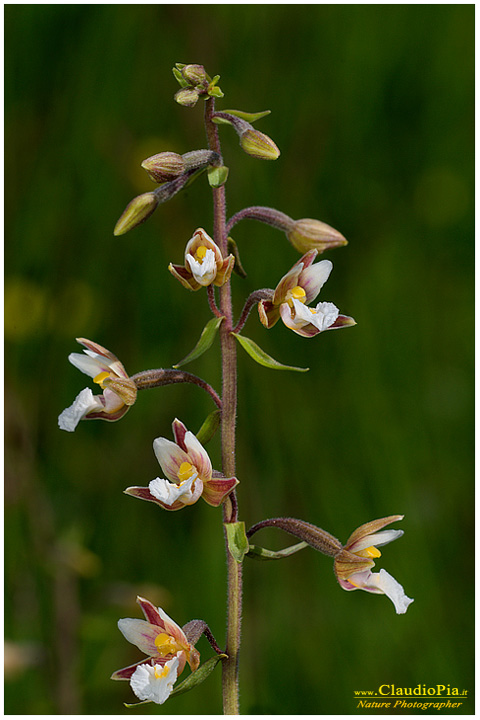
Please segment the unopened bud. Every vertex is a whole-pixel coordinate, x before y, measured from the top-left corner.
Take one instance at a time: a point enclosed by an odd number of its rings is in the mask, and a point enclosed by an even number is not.
[[[158,204],[158,200],[154,192],[148,192],[134,198],[127,206],[117,223],[114,229],[114,235],[116,236],[124,234],[146,220],[154,211]]]
[[[181,69],[181,73],[183,77],[190,85],[194,85],[203,84],[207,79],[207,75],[203,65],[195,64],[187,64]]]
[[[317,249],[319,254],[329,249],[346,245],[347,241],[342,234],[330,226],[318,220],[306,218],[295,221],[293,228],[286,233],[289,240],[297,251],[303,254],[313,249]]]
[[[177,103],[183,106],[190,107],[195,106],[199,98],[199,91],[194,88],[187,87],[179,90],[175,93],[174,98]]]
[[[264,134],[256,130],[251,127],[244,131],[240,137],[240,145],[245,152],[253,157],[268,160],[274,160],[278,158],[281,152],[271,138]]]
[[[161,183],[166,182],[182,174],[185,170],[185,163],[181,155],[173,152],[162,152],[150,157],[143,161],[141,165],[146,171],[149,176],[154,182]]]

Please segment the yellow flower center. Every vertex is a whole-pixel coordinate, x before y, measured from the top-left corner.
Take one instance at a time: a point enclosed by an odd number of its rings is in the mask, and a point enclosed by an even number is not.
[[[375,547],[371,546],[361,551],[355,553],[356,555],[360,557],[371,558],[377,558],[381,556],[381,552]]]
[[[155,678],[157,679],[161,679],[167,677],[170,672],[170,668],[165,665],[163,669],[157,670],[157,666],[155,666],[154,673]]]
[[[187,462],[183,462],[180,466],[178,472],[178,477],[181,484],[189,480],[196,471],[193,465]]]
[[[179,648],[174,638],[170,635],[166,633],[160,633],[155,639],[154,643],[158,650],[159,655],[163,656],[177,652]]]
[[[105,371],[102,371],[97,375],[93,378],[93,382],[100,385],[103,389],[105,388],[104,384],[103,384],[106,379],[110,377],[110,373]]]
[[[201,265],[207,254],[207,248],[203,245],[198,247],[195,253],[195,258]]]
[[[300,302],[305,303],[306,297],[306,293],[304,289],[300,286],[296,286],[289,291],[287,297],[287,301],[290,307],[293,307],[293,299],[299,300]]]

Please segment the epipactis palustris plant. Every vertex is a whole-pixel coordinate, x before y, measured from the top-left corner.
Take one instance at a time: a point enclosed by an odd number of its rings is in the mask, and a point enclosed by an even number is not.
[[[378,548],[400,537],[403,531],[384,528],[404,517],[398,514],[366,523],[354,531],[344,546],[332,535],[313,524],[291,517],[265,519],[245,531],[245,524],[239,518],[235,450],[237,387],[236,352],[238,343],[256,362],[267,368],[304,372],[305,368],[286,366],[275,360],[242,332],[251,310],[257,306],[260,323],[269,330],[281,319],[285,327],[304,338],[313,338],[324,331],[355,326],[354,318],[341,314],[335,304],[323,300],[313,305],[333,269],[332,261],[317,259],[323,252],[348,244],[342,234],[322,221],[311,218],[296,220],[271,207],[255,206],[244,208],[227,220],[225,188],[229,172],[223,161],[219,135],[220,126],[229,125],[237,132],[242,150],[255,159],[276,160],[281,153],[273,140],[253,126],[270,111],[252,113],[235,110],[216,110],[215,102],[224,96],[218,85],[219,76],[210,78],[201,64],[176,64],[172,71],[180,86],[174,100],[186,108],[202,102],[208,148],[180,154],[164,150],[141,163],[157,188],[132,199],[118,221],[113,234],[120,236],[144,222],[158,207],[203,174],[211,187],[214,219],[210,233],[199,227],[185,243],[182,265],[173,257],[168,271],[189,291],[205,293],[212,315],[193,350],[174,367],[143,371],[130,376],[121,362],[110,351],[90,340],[78,338],[85,351],[69,355],[70,362],[90,377],[103,392],[95,395],[87,386],[59,417],[59,427],[72,433],[81,419],[119,420],[136,401],[138,391],[175,383],[193,383],[207,392],[216,406],[195,436],[179,419],[173,419],[173,440],[160,436],[153,441],[154,452],[162,469],[161,476],[125,490],[125,494],[157,504],[160,512],[182,510],[202,499],[213,508],[221,508],[227,560],[227,638],[222,650],[205,620],[192,620],[182,628],[163,611],[144,598],[136,598],[146,619],[132,618],[118,620],[119,630],[147,657],[114,673],[112,679],[127,680],[139,701],[161,704],[173,695],[193,689],[221,663],[223,674],[223,714],[239,714],[238,667],[242,610],[242,570],[245,557],[263,560],[281,559],[309,546],[333,558],[335,576],[342,588],[386,595],[392,601],[398,614],[404,614],[412,600],[405,595],[403,588],[386,570],[370,571],[381,554]],[[252,219],[280,230],[301,256],[279,280],[275,289],[259,288],[249,295],[235,321],[231,296],[232,273],[245,278],[237,245],[230,232],[243,219]],[[203,379],[179,368],[208,350],[219,333],[222,359],[222,387],[220,395]],[[295,537],[301,542],[275,552],[249,542],[254,533],[266,527],[275,527]],[[221,433],[222,469],[214,470],[205,446],[220,427]],[[202,664],[195,645],[203,633],[215,654]],[[187,664],[192,671],[182,683],[174,685]]]

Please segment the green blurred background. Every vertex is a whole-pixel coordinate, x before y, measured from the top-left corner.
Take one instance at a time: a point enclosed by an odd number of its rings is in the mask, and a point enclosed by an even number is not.
[[[141,658],[116,629],[117,618],[140,616],[134,600],[138,592],[159,604],[181,624],[196,616],[206,620],[221,644],[224,640],[226,579],[220,513],[203,503],[172,514],[121,494],[129,484],[145,485],[160,472],[151,447],[155,436],[171,437],[170,422],[177,416],[196,432],[213,406],[207,395],[192,386],[172,386],[141,394],[135,406],[120,423],[82,422],[73,436],[57,429],[57,415],[89,381],[66,361],[78,336],[92,338],[117,354],[130,373],[174,364],[192,348],[210,315],[203,293],[189,294],[166,272],[169,261],[182,262],[185,244],[197,226],[212,231],[210,191],[204,177],[158,210],[146,224],[117,239],[112,228],[131,197],[154,187],[139,165],[148,156],[166,149],[182,153],[203,147],[202,106],[183,108],[174,103],[174,62],[203,63],[211,75],[219,73],[225,97],[216,107],[273,111],[256,126],[274,138],[283,153],[274,164],[244,155],[231,128],[222,128],[230,215],[249,204],[274,206],[295,218],[316,217],[340,229],[350,246],[327,254],[335,268],[321,296],[357,319],[358,327],[307,340],[279,325],[267,333],[253,312],[244,331],[281,362],[311,367],[306,375],[265,370],[239,351],[238,463],[240,516],[249,525],[264,518],[288,514],[318,524],[344,541],[359,524],[386,515],[403,512],[405,537],[386,548],[379,565],[393,573],[416,603],[401,617],[385,597],[344,592],[337,586],[329,559],[309,550],[277,563],[245,562],[241,708],[244,714],[356,714],[352,691],[392,683],[399,687],[443,684],[473,691],[473,70],[474,5],[10,5],[5,7],[5,166],[6,498],[5,621],[7,644],[6,712],[14,714],[130,714],[122,703],[134,700],[128,684],[109,681],[110,672]],[[249,277],[234,280],[234,302],[238,313],[247,294],[259,287],[273,287],[299,257],[280,232],[247,220],[233,232]],[[219,668],[200,688],[160,706],[142,706],[138,713],[201,714],[221,712]],[[220,386],[218,343],[187,369]],[[290,543],[287,535],[264,531],[257,541],[277,549]],[[219,467],[219,438],[207,447]],[[198,644],[204,660],[212,653],[204,638]],[[473,713],[471,701],[455,712]]]

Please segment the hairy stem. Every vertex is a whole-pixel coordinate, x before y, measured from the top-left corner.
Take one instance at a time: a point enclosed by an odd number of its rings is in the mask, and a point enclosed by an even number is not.
[[[222,409],[222,402],[216,391],[204,380],[188,372],[174,369],[156,369],[139,372],[130,378],[135,384],[138,390],[154,388],[170,384],[181,383],[191,383],[203,389],[211,396],[218,408]]]
[[[226,228],[228,234],[237,223],[244,219],[253,219],[270,225],[282,231],[287,232],[292,229],[295,222],[286,214],[273,208],[262,206],[250,206],[238,212],[229,219]]]
[[[229,279],[220,289],[220,312],[226,318],[220,327],[220,337],[222,356],[222,471],[229,478],[235,474],[235,433],[237,393],[236,342],[233,336],[231,289],[231,284]],[[238,685],[238,659],[240,643],[242,603],[242,564],[236,562],[229,551],[225,535],[228,573],[227,608],[227,632],[226,653],[228,657],[223,662],[223,714],[239,714]],[[228,254],[228,239],[226,231],[226,209],[225,186],[212,188],[214,215],[214,240],[220,249],[224,257]],[[205,126],[210,150],[219,154],[219,164],[223,164],[217,126],[211,121],[214,110],[214,98],[205,102]],[[237,502],[234,490],[223,503],[223,523],[233,522],[236,517]]]

